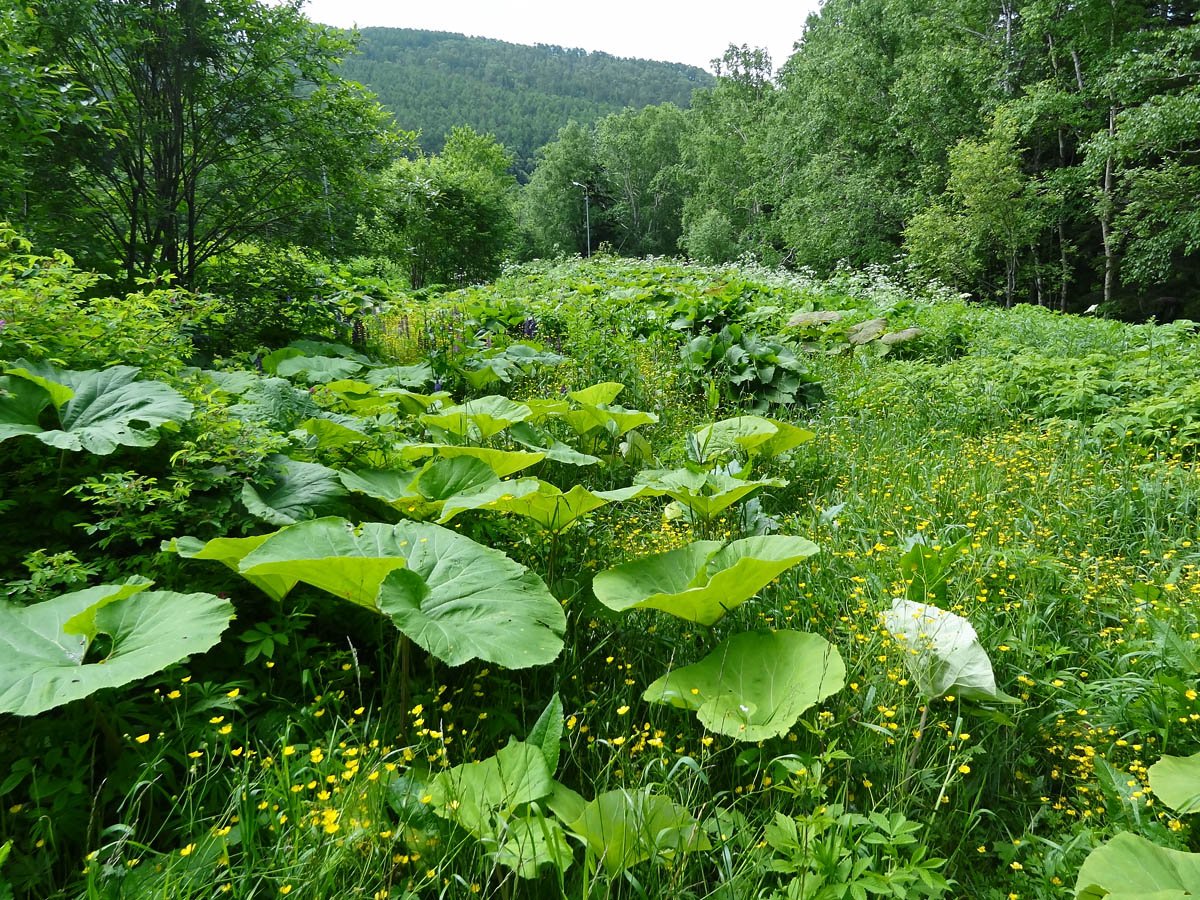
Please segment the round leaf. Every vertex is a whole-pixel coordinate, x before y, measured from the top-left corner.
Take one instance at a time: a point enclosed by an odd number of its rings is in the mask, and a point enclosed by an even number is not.
[[[803,712],[844,687],[845,667],[838,651],[821,636],[793,631],[740,633],[722,642],[700,662],[673,671],[652,683],[642,695],[647,700],[695,710],[701,723],[710,730],[745,741],[757,741],[785,734]]]
[[[396,626],[426,651],[452,666],[480,658],[512,669],[550,663],[561,653],[566,622],[562,607],[538,577],[497,550],[487,548],[455,532],[429,524],[403,522],[395,527],[396,540],[404,542],[408,569],[391,573],[380,585],[377,606]]]

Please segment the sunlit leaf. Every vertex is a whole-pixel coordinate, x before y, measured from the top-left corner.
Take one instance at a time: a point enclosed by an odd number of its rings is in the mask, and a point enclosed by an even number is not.
[[[1186,852],[1160,847],[1143,837],[1129,833],[1122,833],[1091,852],[1080,869],[1075,888],[1075,900],[1183,900],[1200,896],[1200,854]]]
[[[903,658],[919,691],[929,699],[949,694],[972,700],[987,700],[1014,703],[1021,702],[997,689],[989,657],[980,644],[974,629],[966,619],[933,606],[897,597],[884,617],[885,627],[896,637],[904,651]]]
[[[708,729],[743,741],[759,741],[787,733],[803,712],[840,690],[844,686],[845,667],[838,651],[821,636],[793,631],[739,633],[721,643],[700,662],[676,669],[651,684],[642,695],[645,700],[695,710],[701,723]]]
[[[819,548],[812,542],[798,537],[773,535],[745,538],[726,545],[716,541],[698,541],[678,549],[624,563],[596,575],[593,581],[595,597],[613,610],[656,609],[699,624],[712,625],[732,609],[747,601],[784,571],[817,552]]]

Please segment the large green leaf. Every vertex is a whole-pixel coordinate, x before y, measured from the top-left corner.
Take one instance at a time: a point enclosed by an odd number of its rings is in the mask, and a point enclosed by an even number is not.
[[[793,631],[740,633],[722,642],[700,662],[673,671],[652,683],[643,694],[645,700],[695,710],[701,723],[710,730],[745,741],[757,741],[785,734],[804,711],[840,690],[844,686],[845,667],[838,651],[821,636]]]
[[[646,470],[635,476],[634,483],[646,485],[672,498],[702,519],[709,520],[735,503],[768,486],[783,486],[786,482],[780,479],[742,480],[721,472],[696,472],[683,468],[671,470]]]
[[[501,552],[483,546],[458,533],[427,523],[400,523],[394,530],[407,558],[407,569],[390,573],[379,588],[377,607],[420,647],[449,665],[458,665],[472,659],[481,659],[515,669],[553,662],[562,650],[566,622],[562,607],[537,576]]]
[[[583,467],[598,464],[600,461],[598,457],[582,453],[536,429],[528,421],[514,424],[509,430],[509,434],[515,442],[534,452],[543,454],[546,459],[555,462]]]
[[[1090,853],[1081,867],[1075,887],[1075,900],[1182,900],[1200,896],[1200,855],[1159,847],[1143,837],[1129,833],[1122,833]]]
[[[152,674],[195,653],[203,652],[218,642],[234,613],[230,602],[205,593],[148,592],[149,582],[143,581],[122,585],[106,585],[70,593],[26,608],[0,603],[0,711],[31,716],[110,687],[117,687]],[[109,635],[112,645],[103,659],[85,663],[88,650],[99,634]]]
[[[596,575],[593,581],[595,597],[613,610],[656,609],[699,624],[712,625],[732,609],[748,600],[784,571],[817,552],[819,548],[810,541],[798,537],[774,535],[745,538],[725,545],[715,541],[698,541],[678,549],[624,563]]]
[[[458,766],[441,773],[434,778],[429,791],[430,805],[437,815],[455,822],[477,837],[496,861],[512,869],[522,878],[535,878],[541,867],[551,864],[563,871],[572,863],[572,852],[560,825],[537,812],[524,810],[527,805],[548,796],[555,786],[540,749],[534,745],[513,741],[491,758]]]
[[[279,360],[272,374],[289,379],[300,375],[309,384],[320,384],[345,379],[361,371],[364,367],[361,362],[340,357],[316,356],[305,356],[301,355]]]
[[[503,478],[536,464],[546,458],[546,451],[503,450],[487,447],[465,446],[431,443],[404,444],[392,448],[404,461],[413,461],[436,455],[444,458],[471,457],[480,460],[488,465],[498,477]]]
[[[687,810],[664,797],[644,791],[615,790],[601,794],[587,804],[579,818],[567,824],[567,828],[585,841],[591,853],[602,863],[609,874],[614,875],[641,861],[662,855],[711,849],[711,844],[698,823]]]
[[[1200,812],[1200,752],[1189,757],[1162,756],[1148,771],[1150,787],[1159,800],[1169,808],[1180,814],[1188,814]]]
[[[379,523],[367,523],[357,527],[341,518],[325,517],[286,527],[271,535],[241,560],[238,570],[245,576],[260,579],[270,577],[306,583],[346,600],[373,609],[380,584],[389,573],[406,565],[407,547],[401,543],[407,536],[397,534],[393,526]]]
[[[429,413],[421,416],[421,421],[427,425],[441,429],[453,435],[478,441],[485,440],[508,427],[529,417],[532,413],[529,407],[499,395],[491,395],[434,413]]]
[[[365,375],[365,381],[377,387],[390,387],[419,388],[434,380],[431,366],[426,361],[412,366],[399,366],[379,368],[374,369]]]
[[[937,607],[897,597],[884,617],[884,624],[904,649],[903,658],[920,692],[929,699],[951,694],[967,699],[1016,703],[1021,702],[997,689],[989,657],[980,644],[974,629],[966,619]]]
[[[578,484],[565,492],[553,485],[533,479],[520,479],[515,482],[504,482],[489,489],[489,493],[469,492],[447,499],[440,521],[446,522],[465,509],[489,509],[512,513],[531,519],[545,530],[555,533],[562,532],[583,516],[609,503],[622,501],[655,493],[642,485],[595,493]],[[497,496],[495,492],[510,484],[512,489],[505,490]],[[527,490],[530,482],[537,482],[534,490]]]
[[[248,482],[243,487],[241,498],[250,513],[271,524],[279,526],[294,524],[302,519],[311,518],[319,511],[345,496],[346,492],[339,480],[337,472],[322,465],[297,461],[282,455],[275,455],[269,460],[270,466],[267,475],[271,486],[259,488]]]
[[[658,422],[658,417],[654,414],[613,405],[584,405],[577,409],[570,410],[561,416],[577,434],[584,435],[597,430],[602,430],[615,437],[641,426]]]
[[[240,402],[228,408],[229,414],[244,421],[266,424],[279,431],[289,431],[302,421],[321,416],[322,412],[309,393],[280,378],[260,378],[253,386],[241,395]]]
[[[381,390],[381,396],[397,408],[400,413],[411,415],[419,415],[444,406],[451,400],[451,396],[448,392],[440,391],[429,394],[425,394],[403,389],[390,390]],[[376,401],[372,398],[362,403],[373,405]],[[355,403],[348,403],[354,409]]]
[[[435,459],[418,470],[374,470],[341,473],[342,483],[350,490],[372,496],[390,505],[410,518],[425,519],[438,514],[443,509],[443,502],[465,492],[477,491],[501,483],[496,474],[484,461],[468,456]]]
[[[240,566],[241,560],[267,540],[272,534],[264,534],[245,538],[216,538],[205,543],[194,537],[185,536],[162,542],[162,549],[167,552],[175,552],[184,558],[217,561],[233,571],[240,574],[274,600],[280,601],[290,592],[297,582],[296,578],[275,574],[251,575],[241,571]]]
[[[58,415],[60,428],[35,431],[30,427],[37,424],[37,417],[29,418],[39,401],[27,392],[9,391],[13,398],[0,398],[0,425],[0,440],[20,434],[29,434],[46,444],[58,449],[108,455],[121,446],[147,447],[157,444],[159,427],[184,422],[191,416],[193,406],[176,391],[159,381],[137,381],[138,368],[118,366],[102,370],[75,371],[58,369],[48,364],[23,362],[8,371],[9,375],[32,382],[46,391]]]
[[[615,399],[624,389],[624,385],[617,382],[603,382],[586,388],[570,392],[567,396],[578,404],[586,406],[596,406],[612,403]]]
[[[704,462],[722,458],[740,451],[753,456],[773,457],[815,438],[814,433],[783,422],[758,416],[746,415],[719,421],[693,431],[700,462]]]
[[[301,423],[294,434],[304,440],[307,447],[336,448],[349,446],[369,440],[369,436],[364,429],[364,422],[355,416],[332,414],[327,414],[309,419]],[[315,441],[308,441],[305,435],[311,436]]]
[[[510,868],[522,878],[531,879],[538,877],[541,868],[550,865],[565,872],[573,862],[573,852],[562,828],[557,822],[540,814],[530,814],[504,822],[497,835],[501,845],[492,854],[497,862]]]

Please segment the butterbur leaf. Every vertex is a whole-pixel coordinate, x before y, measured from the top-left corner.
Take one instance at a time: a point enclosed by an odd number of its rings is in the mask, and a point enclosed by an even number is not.
[[[721,472],[696,472],[686,469],[669,470],[648,470],[640,472],[634,479],[635,483],[648,486],[672,498],[702,519],[708,520],[734,504],[769,486],[782,486],[786,483],[780,479],[743,480]]]
[[[624,408],[619,406],[599,405],[586,405],[574,410],[570,410],[561,416],[577,434],[584,435],[596,430],[602,430],[615,437],[623,435],[629,431],[644,425],[658,423],[658,416],[652,413]]]
[[[108,455],[121,446],[148,447],[157,444],[159,427],[175,426],[191,417],[193,406],[176,391],[161,382],[137,380],[138,368],[118,366],[102,370],[75,371],[58,369],[45,363],[21,363],[7,372],[9,376],[29,381],[45,390],[58,415],[60,428],[33,431],[38,417],[29,415],[39,402],[27,392],[13,392],[9,380],[11,399],[0,396],[0,440],[20,434],[28,434],[57,449]]]
[[[1159,847],[1143,837],[1129,833],[1122,833],[1091,852],[1080,869],[1075,888],[1075,900],[1182,900],[1200,896],[1200,855]]]
[[[36,435],[44,430],[39,422],[40,414],[50,405],[51,399],[49,392],[39,385],[23,379],[10,376],[1,376],[0,381],[0,441],[13,437],[24,435]]]
[[[596,575],[593,582],[595,597],[612,610],[656,609],[702,625],[712,626],[729,611],[747,601],[780,574],[818,551],[817,545],[803,538],[776,535],[745,538],[726,545],[716,541],[698,541],[678,549],[624,563]]]
[[[449,459],[460,457],[469,457],[480,460],[490,467],[497,477],[503,478],[536,464],[546,458],[546,451],[502,450],[488,447],[464,446],[430,443],[400,445],[392,449],[399,454],[401,459],[408,461],[423,459],[434,455]]]
[[[105,585],[71,593],[24,608],[0,602],[0,712],[35,715],[109,687],[117,687],[152,674],[195,653],[206,651],[218,642],[234,613],[230,602],[206,593],[147,592],[150,582],[143,580],[122,585]],[[104,659],[88,662],[86,656],[98,634],[111,637],[111,647]]]
[[[269,486],[258,487],[248,482],[243,487],[241,498],[250,513],[271,524],[278,526],[289,525],[315,516],[316,512],[326,508],[344,496],[347,492],[339,481],[337,472],[322,465],[297,461],[277,454],[269,459],[270,467],[266,477],[272,482]]]
[[[562,607],[539,577],[503,554],[455,532],[431,524],[405,523],[395,526],[396,540],[404,542],[407,567],[385,577],[378,592],[377,608],[420,647],[451,666],[479,658],[513,669],[551,663],[562,651],[566,622]]]
[[[951,694],[970,700],[1015,703],[1021,702],[997,689],[989,657],[980,644],[974,629],[966,619],[937,607],[897,597],[884,617],[884,625],[904,647],[903,658],[919,691],[929,699]]]
[[[292,589],[299,579],[275,574],[251,575],[241,571],[240,561],[272,536],[271,533],[243,538],[216,538],[205,543],[194,537],[186,536],[163,542],[161,549],[165,552],[176,552],[183,558],[217,561],[239,574],[274,600],[282,600]]]
[[[774,457],[815,438],[814,433],[780,421],[757,416],[746,415],[723,420],[703,427],[693,432],[701,463],[740,451],[753,456]]]
[[[466,492],[447,500],[440,521],[446,522],[464,508],[489,509],[513,513],[531,519],[543,529],[555,533],[561,533],[583,516],[610,503],[623,501],[655,493],[644,486],[636,486],[606,491],[593,492],[578,484],[565,492],[553,485],[534,479],[520,479],[515,482],[503,482],[488,489],[488,494]],[[535,486],[533,490],[527,490],[531,481]],[[502,489],[498,497],[494,494]]]
[[[597,406],[605,404],[611,404],[624,389],[624,385],[616,382],[604,382],[582,389],[570,392],[566,395],[578,404],[586,406]]]
[[[308,384],[322,384],[344,379],[361,371],[364,367],[362,363],[341,357],[315,356],[293,356],[277,362],[272,374],[285,378],[302,377]]]
[[[579,818],[567,824],[568,829],[585,841],[591,853],[600,860],[609,874],[614,875],[644,860],[663,855],[711,849],[711,843],[689,811],[666,798],[646,791],[617,790],[603,793],[587,804]]]
[[[793,631],[740,633],[722,642],[700,662],[674,670],[651,684],[642,695],[645,700],[695,710],[700,721],[709,730],[745,741],[757,741],[785,734],[805,711],[843,688],[846,669],[838,651],[821,636]]]
[[[491,395],[434,413],[425,414],[420,417],[423,423],[443,430],[459,437],[468,437],[473,440],[486,440],[508,427],[529,417],[533,413],[529,407],[499,395]]]
[[[419,388],[433,381],[433,372],[431,367],[426,361],[412,366],[398,366],[373,369],[365,375],[364,380],[377,387],[388,387]]]
[[[373,609],[380,584],[389,573],[406,565],[405,549],[392,526],[380,523],[367,523],[358,527],[340,518],[326,517],[283,528],[270,536],[240,561],[239,572],[259,579],[269,576],[304,582],[348,601]]]
[[[561,826],[553,820],[539,814],[532,814],[506,821],[499,830],[500,846],[492,855],[497,862],[511,869],[521,878],[532,879],[537,877],[541,868],[550,865],[565,872],[573,862],[573,851]]]
[[[1169,808],[1180,814],[1188,814],[1200,812],[1200,753],[1187,757],[1163,756],[1148,769],[1150,787],[1158,799]]]

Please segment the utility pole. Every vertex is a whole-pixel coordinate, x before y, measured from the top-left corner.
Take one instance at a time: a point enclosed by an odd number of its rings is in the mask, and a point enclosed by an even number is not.
[[[572,181],[572,184],[582,189],[584,193],[585,207],[586,256],[589,259],[591,254],[590,249],[591,245],[590,236],[590,203],[589,192],[587,186],[576,181]]]

